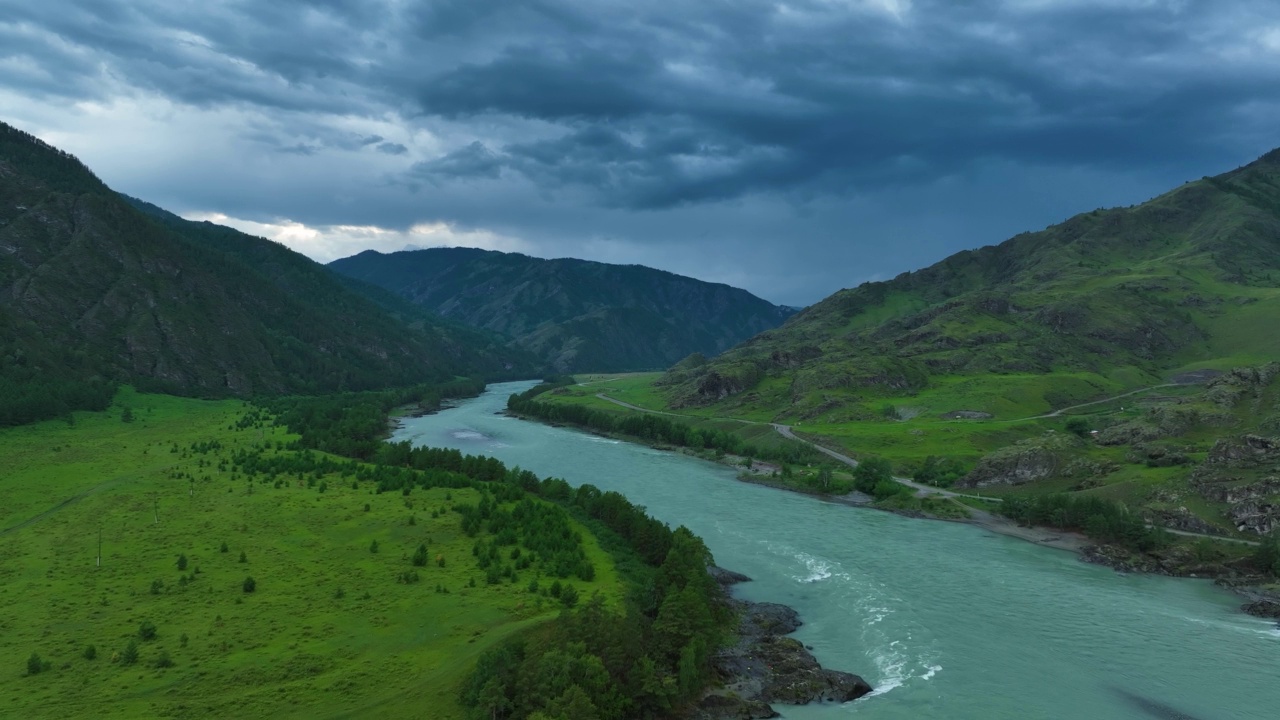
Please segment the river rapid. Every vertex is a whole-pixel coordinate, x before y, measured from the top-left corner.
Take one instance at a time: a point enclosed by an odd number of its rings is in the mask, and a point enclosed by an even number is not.
[[[806,624],[795,634],[826,667],[861,674],[877,689],[872,696],[844,705],[775,706],[789,720],[856,717],[860,719],[943,718],[950,720],[1120,720],[1154,718],[1189,720],[1271,720],[1280,716],[1280,633],[1274,624],[1239,613],[1240,599],[1203,581],[1126,575],[1078,561],[1073,554],[1041,547],[965,525],[922,520],[824,502],[815,498],[736,481],[733,469],[678,454],[503,416],[506,398],[534,382],[494,384],[481,396],[434,415],[404,420],[392,439],[492,456],[512,466],[620,492],[672,526],[685,525],[704,539],[719,564],[755,579],[735,588],[741,598],[789,604]]]

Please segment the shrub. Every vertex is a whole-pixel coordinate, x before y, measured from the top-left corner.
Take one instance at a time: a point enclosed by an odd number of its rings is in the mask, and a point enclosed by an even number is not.
[[[183,633],[180,637],[180,646],[184,648],[187,647],[189,640],[187,634]]]
[[[909,494],[913,491],[908,487],[892,480],[884,480],[877,483],[871,493],[878,499],[886,499],[901,494]]]
[[[33,652],[27,661],[27,675],[37,675],[46,669],[46,665],[37,653]]]
[[[163,581],[159,579],[155,579],[151,584],[150,589],[151,594],[157,595],[161,593],[163,589],[164,585]]]
[[[131,639],[120,655],[120,661],[122,665],[132,665],[138,661],[138,650],[136,642]]]
[[[869,456],[860,462],[858,466],[854,469],[853,474],[856,489],[864,493],[873,494],[877,485],[884,481],[892,481],[892,468],[888,460],[875,456]]]
[[[1079,417],[1073,417],[1068,420],[1065,425],[1065,429],[1069,432],[1083,438],[1089,435],[1091,431],[1090,423],[1085,418]]]
[[[227,553],[229,550],[228,545],[224,542],[222,542],[220,548],[220,552],[223,553]]]
[[[1261,570],[1280,577],[1280,535],[1274,535],[1264,539],[1255,551],[1252,558],[1255,565]]]
[[[138,633],[140,639],[144,641],[149,641],[155,639],[157,632],[156,626],[150,621],[143,621],[140,625]]]
[[[82,654],[85,660],[94,660],[96,657],[96,647],[92,644],[88,644],[85,648]]]
[[[168,668],[173,666],[174,664],[167,652],[162,650],[154,661],[154,666],[157,668]]]
[[[180,554],[177,560],[177,569],[181,571],[185,571],[188,565],[188,560],[185,554]]]
[[[375,538],[371,543],[369,547],[369,552],[376,555],[379,551],[379,546],[378,542]]]
[[[931,455],[927,457],[919,469],[913,473],[913,479],[920,483],[943,487],[949,487],[966,474],[966,468],[960,461],[948,458]]]
[[[561,590],[560,599],[563,605],[568,608],[571,608],[575,606],[578,600],[578,591],[572,586],[567,585]]]
[[[427,548],[425,543],[419,545],[412,557],[412,564],[416,567],[422,567],[426,565],[428,557]]]
[[[246,577],[242,585],[244,593],[251,593],[255,592],[256,588],[256,581],[251,577]]]
[[[242,550],[239,556],[238,562],[243,563],[247,563],[247,557],[246,553]]]

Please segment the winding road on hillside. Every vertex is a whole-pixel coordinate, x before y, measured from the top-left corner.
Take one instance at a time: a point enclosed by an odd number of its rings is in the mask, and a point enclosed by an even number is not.
[[[1184,386],[1189,383],[1164,383],[1135,390],[1111,397],[1070,406],[1058,409],[1046,414],[1026,418],[1026,420],[1045,419],[1057,417],[1061,416],[1063,413],[1077,409],[1105,403],[1157,389],[1163,388]]]
[[[1072,533],[1052,538],[1040,539],[1019,531],[1021,527],[1004,518],[979,509],[967,506],[975,523],[1001,533],[1016,535],[1041,544],[1053,544],[1064,537],[1071,537],[1074,543],[1082,537]],[[916,482],[911,479],[893,476],[893,480],[914,490],[917,497],[933,496],[950,499],[965,498],[997,503],[1004,502],[1001,498],[959,493]],[[777,423],[767,423],[783,437],[809,445],[820,452],[852,468],[858,467],[858,461],[846,455],[794,434],[791,426]],[[645,408],[613,398],[603,393],[597,393],[596,397],[628,409],[646,413],[697,419],[707,418]],[[1164,528],[1169,533],[1186,537],[1203,538],[1253,546],[1261,544],[1256,541]],[[1158,388],[1180,385],[1173,383],[1145,388],[1110,398],[1061,409],[1043,417],[1052,417],[1062,412],[1079,407],[1101,403]],[[734,418],[711,418],[726,420],[733,420],[747,424],[765,424],[759,422]]]

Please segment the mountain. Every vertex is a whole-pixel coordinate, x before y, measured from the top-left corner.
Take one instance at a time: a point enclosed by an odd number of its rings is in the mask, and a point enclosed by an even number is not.
[[[508,346],[502,336],[436,315],[378,286],[334,272],[307,257],[280,244],[207,221],[189,221],[143,200],[124,195],[120,195],[129,203],[161,224],[177,232],[184,240],[231,255],[253,267],[280,289],[292,295],[309,298],[318,309],[332,310],[331,304],[352,294],[360,296],[412,330],[428,333],[428,340],[446,346],[458,368],[492,379],[527,378],[542,366],[532,354]]]
[[[15,128],[0,123],[0,426],[105,404],[116,381],[181,394],[211,396],[370,389],[501,370],[509,364],[491,340],[476,346],[476,332],[451,328],[420,314],[407,324],[315,262],[271,242],[211,226],[198,228],[154,219],[111,190],[77,159]]]
[[[867,418],[882,401],[910,397],[953,403],[952,410],[1039,411],[1125,389],[1159,383],[1180,371],[1255,363],[1280,357],[1280,335],[1274,331],[1280,314],[1280,150],[1234,171],[1196,181],[1138,206],[1088,212],[1039,232],[1022,234],[998,245],[959,253],[925,269],[840,291],[710,362],[689,361],[675,367],[660,381],[672,405],[767,410],[779,416],[837,422]]]
[[[771,304],[742,290],[636,265],[615,265],[572,259],[544,260],[523,255],[464,248],[440,248],[383,254],[371,250],[329,264],[332,269],[351,277],[376,284],[440,315],[502,334],[561,371],[617,371],[663,368],[691,354],[715,355],[755,334],[777,326],[793,312],[789,309]]]

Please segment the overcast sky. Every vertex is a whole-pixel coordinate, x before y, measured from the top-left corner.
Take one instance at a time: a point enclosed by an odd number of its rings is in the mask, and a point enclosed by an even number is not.
[[[930,264],[955,251],[994,243],[1097,207],[1137,203],[1192,178],[1232,169],[1280,144],[1280,3],[1273,0],[670,0],[238,0],[0,0],[0,117],[78,155],[111,186],[186,216],[218,221],[273,238],[323,262],[369,249],[459,245],[648,265],[743,287],[774,302],[803,305],[849,286]]]

